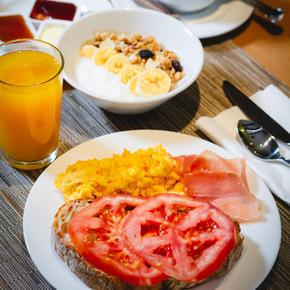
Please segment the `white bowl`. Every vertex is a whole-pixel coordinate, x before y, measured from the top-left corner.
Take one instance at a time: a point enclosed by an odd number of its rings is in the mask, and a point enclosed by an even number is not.
[[[180,12],[184,12],[184,13],[196,11],[201,10],[211,5],[215,0],[158,0],[162,3],[166,5],[172,9],[177,11]]]
[[[111,112],[122,114],[131,114],[144,112],[152,109],[167,101],[191,85],[197,78],[202,68],[204,57],[202,45],[198,39],[179,21],[171,17],[161,13],[145,9],[114,9],[91,14],[78,20],[66,29],[59,40],[58,46],[63,54],[65,62],[64,75],[65,80],[74,87],[92,97],[100,107]],[[150,97],[137,97],[133,100],[118,100],[110,99],[101,95],[97,92],[92,92],[78,82],[75,75],[75,61],[79,57],[80,49],[86,40],[91,39],[96,31],[109,31],[128,34],[139,33],[142,35],[151,35],[156,37],[157,41],[165,46],[165,48],[174,51],[179,57],[185,73],[184,78],[178,82],[175,88],[166,94]]]

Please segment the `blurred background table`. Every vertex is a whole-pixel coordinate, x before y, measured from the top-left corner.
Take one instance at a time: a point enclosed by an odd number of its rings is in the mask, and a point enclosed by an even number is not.
[[[251,21],[248,27],[244,31],[234,38],[234,42],[246,52],[250,56],[254,59],[269,72],[279,80],[290,86],[290,0],[264,0],[264,2],[274,7],[282,7],[286,13],[284,19],[279,24],[284,30],[282,34],[278,35],[271,35],[260,25],[255,21]]]

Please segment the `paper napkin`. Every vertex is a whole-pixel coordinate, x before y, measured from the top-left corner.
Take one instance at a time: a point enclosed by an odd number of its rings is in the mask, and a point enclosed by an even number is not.
[[[239,119],[248,119],[236,105],[224,111],[213,118],[207,117],[202,117],[197,120],[196,126],[214,142],[219,145],[227,149],[240,158],[245,158],[247,161],[247,165],[253,169],[264,181],[273,193],[290,205],[290,166],[275,162],[264,161],[256,157],[246,149],[240,140],[237,131],[237,123]],[[272,85],[268,85],[265,89],[254,94],[250,99],[253,101],[285,129],[290,133],[290,99],[285,95],[276,87]],[[282,154],[289,158],[290,156],[290,146],[284,144],[279,142],[280,150]]]

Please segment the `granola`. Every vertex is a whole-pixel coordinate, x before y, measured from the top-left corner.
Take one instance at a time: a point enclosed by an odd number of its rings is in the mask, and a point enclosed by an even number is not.
[[[97,32],[92,39],[88,40],[82,48],[81,54],[88,57],[92,57],[92,55],[96,55],[94,59],[95,63],[104,65],[108,70],[116,73],[120,73],[120,77],[125,80],[129,79],[127,73],[131,76],[132,83],[128,82],[130,90],[134,90],[138,95],[138,87],[142,88],[142,84],[138,83],[136,79],[133,81],[135,70],[139,73],[142,71],[152,70],[146,74],[148,84],[148,78],[155,76],[157,74],[162,80],[166,77],[164,73],[169,77],[170,81],[163,82],[168,87],[168,91],[173,89],[178,81],[184,77],[184,72],[177,55],[173,52],[164,48],[161,44],[159,44],[153,36],[143,36],[139,34],[125,35],[127,34],[118,34],[110,32]],[[126,67],[126,75],[122,77],[122,67],[129,64],[132,67]],[[148,94],[154,95],[154,91]],[[140,69],[134,69],[138,66]],[[165,91],[156,93],[164,93]],[[144,92],[140,89],[142,94]],[[98,51],[97,54],[94,50]],[[123,57],[124,55],[127,60]]]

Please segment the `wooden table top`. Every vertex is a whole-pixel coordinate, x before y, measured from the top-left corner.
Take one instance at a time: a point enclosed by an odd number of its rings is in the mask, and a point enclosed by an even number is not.
[[[286,12],[285,16],[279,24],[284,30],[280,35],[273,35],[266,31],[263,25],[257,23],[257,19],[254,17],[244,31],[243,31],[234,38],[234,42],[240,47],[244,49],[246,53],[254,59],[269,72],[278,79],[283,82],[288,86],[290,86],[290,12],[290,0],[264,0],[264,2],[274,7],[282,7]]]
[[[205,50],[205,64],[202,72],[198,79],[193,85],[178,96],[157,109],[147,113],[135,116],[121,116],[105,112],[96,106],[93,100],[82,93],[66,85],[63,97],[60,154],[81,143],[98,136],[119,131],[137,129],[154,129],[174,131],[205,138],[203,134],[196,129],[195,122],[201,115],[213,116],[231,106],[221,89],[222,81],[226,79],[232,82],[249,95],[272,83],[290,96],[290,89],[274,78],[247,55],[230,40],[221,44],[209,46]],[[19,171],[10,167],[1,158],[0,163],[0,257],[0,289],[53,289],[37,270],[30,258],[24,242],[22,228],[22,219],[25,202],[31,188],[42,171]],[[264,282],[259,286],[258,290],[289,289],[290,282],[289,263],[290,254],[289,239],[290,230],[289,207],[275,197],[281,215],[282,231],[282,241],[278,258],[271,272]]]

